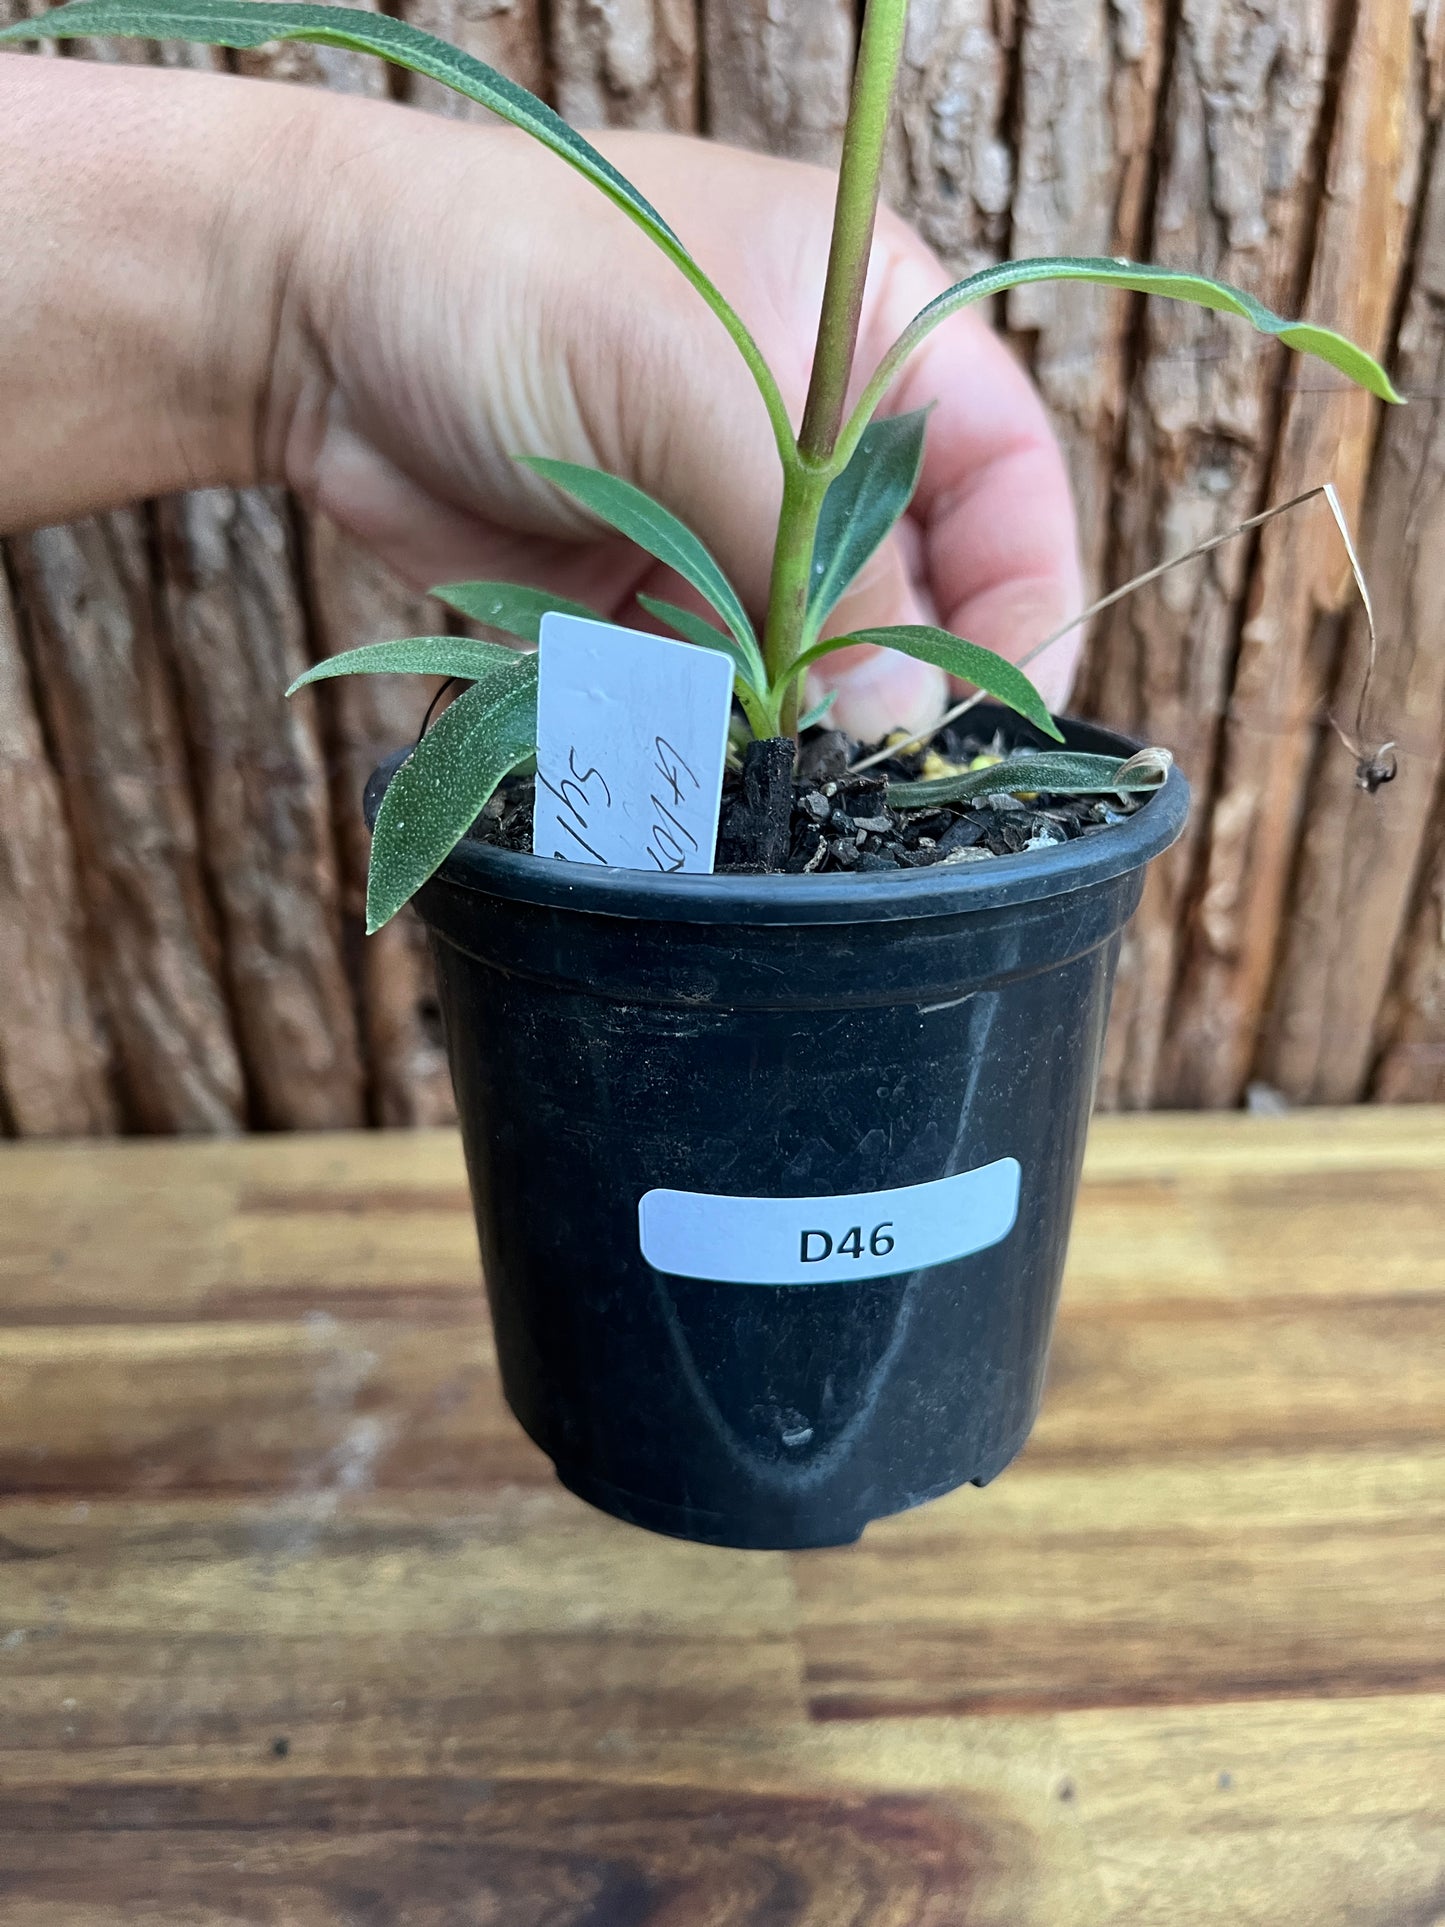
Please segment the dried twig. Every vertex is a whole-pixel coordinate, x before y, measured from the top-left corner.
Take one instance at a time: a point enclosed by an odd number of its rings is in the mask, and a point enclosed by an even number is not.
[[[1314,487],[1266,510],[1156,566],[1106,594],[1029,650],[1019,661],[1024,668],[1097,615],[1180,566],[1198,558],[1312,500],[1323,495],[1340,532],[1366,616],[1369,639],[1369,656],[1359,695],[1353,735],[1347,733],[1332,715],[1329,720],[1340,740],[1356,758],[1356,782],[1371,794],[1397,774],[1393,742],[1370,751],[1363,746],[1364,719],[1376,666],[1378,647],[1373,604],[1358,553],[1333,482]],[[864,771],[910,749],[922,746],[936,731],[956,721],[986,699],[982,691],[962,700],[922,733],[878,750],[851,767],[854,773]]]

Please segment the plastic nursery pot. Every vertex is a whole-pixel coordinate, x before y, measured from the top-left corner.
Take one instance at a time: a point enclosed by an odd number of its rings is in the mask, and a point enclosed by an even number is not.
[[[668,877],[574,865],[464,843],[417,898],[430,932],[505,1392],[514,1413],[572,1491],[619,1519],[690,1540],[757,1549],[851,1543],[871,1520],[1001,1473],[1025,1443],[1038,1407],[1121,933],[1139,898],[1145,865],[1181,833],[1189,792],[1177,771],[1126,823],[1046,852],[886,875]],[[1098,728],[1068,725],[1071,746],[1122,755],[1138,746]],[[366,800],[373,816],[393,762],[374,776]]]

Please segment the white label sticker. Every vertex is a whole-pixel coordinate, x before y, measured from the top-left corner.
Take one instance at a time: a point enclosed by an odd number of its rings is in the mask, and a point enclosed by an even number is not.
[[[1005,1239],[1016,1220],[1022,1168],[1016,1159],[1006,1158],[974,1170],[927,1183],[878,1192],[810,1199],[733,1197],[660,1189],[645,1193],[638,1208],[642,1254],[657,1270],[674,1275],[736,1284],[789,1285],[864,1280],[916,1271],[981,1251]]]
[[[719,652],[553,612],[544,617],[540,631],[537,778],[533,846],[536,854],[585,863],[668,873],[712,872],[733,689],[733,664]]]

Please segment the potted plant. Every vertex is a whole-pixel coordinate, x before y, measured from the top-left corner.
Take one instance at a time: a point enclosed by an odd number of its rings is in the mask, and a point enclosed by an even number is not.
[[[537,750],[537,656],[462,636],[372,645],[315,667],[301,682],[347,673],[417,671],[468,685],[417,744],[372,779],[371,929],[413,896],[431,931],[504,1384],[512,1409],[572,1489],[618,1517],[690,1539],[745,1547],[798,1547],[851,1542],[871,1519],[999,1473],[1023,1445],[1037,1409],[1121,931],[1139,899],[1145,865],[1181,833],[1188,797],[1181,775],[1107,730],[1054,721],[1021,669],[941,630],[915,627],[836,637],[827,624],[839,598],[909,505],[921,465],[927,418],[879,414],[902,364],[932,328],[968,304],[1028,281],[1065,278],[1191,301],[1229,312],[1397,400],[1377,363],[1334,332],[1273,315],[1244,293],[1203,277],[1102,258],[1008,262],[974,275],[925,308],[846,407],[908,0],[869,0],[863,25],[811,391],[799,429],[748,330],[655,208],[541,101],[469,56],[387,15],[279,0],[75,0],[7,36],[131,35],[244,47],[293,38],[372,52],[479,100],[590,179],[688,278],[748,363],[775,434],[785,486],[762,634],[703,543],[664,508],[624,480],[550,461],[532,467],[688,581],[716,619],[650,601],[655,620],[732,664],[740,751],[722,834],[733,867],[715,875],[596,867],[527,853],[527,774]],[[866,758],[801,713],[806,670],[830,650],[861,641],[898,648],[938,665],[1002,703],[936,745],[886,744]],[[528,646],[550,611],[587,614],[529,587],[478,582],[438,588],[443,602]]]

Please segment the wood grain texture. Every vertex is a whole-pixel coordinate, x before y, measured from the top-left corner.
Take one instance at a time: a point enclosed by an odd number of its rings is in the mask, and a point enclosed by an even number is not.
[[[1010,252],[1016,257],[1071,255],[1140,255],[1164,37],[1162,13],[1152,6],[1121,10],[1104,0],[1047,0],[1025,12],[1019,53],[1015,185],[1012,197]],[[1107,572],[1116,445],[1124,406],[1132,307],[1116,295],[1043,283],[1012,291],[1006,304],[1009,331],[1028,346],[1030,364],[1069,455],[1078,510],[1086,581],[1100,585]]]
[[[691,1547],[624,1528],[563,1493],[500,1403],[458,1145],[448,1132],[0,1148],[0,1917],[21,1927],[333,1922],[764,1927],[1429,1927],[1445,1900],[1445,1459],[1438,1437],[1445,1111],[1373,1109],[1284,1119],[1103,1119],[1091,1140],[1050,1389],[1035,1440],[1001,1480],[874,1526],[856,1549],[790,1556]]]
[[[1445,724],[1445,662],[1437,640],[1445,630],[1445,577],[1438,568],[1445,532],[1435,526],[1445,500],[1445,327],[1445,152],[1437,143],[1394,357],[1400,386],[1413,396],[1407,408],[1386,411],[1374,456],[1363,555],[1376,607],[1381,645],[1365,721],[1367,729],[1396,739],[1400,773],[1383,809],[1349,782],[1347,759],[1325,739],[1306,800],[1270,1032],[1260,1068],[1267,1081],[1298,1101],[1336,1103],[1359,1100],[1368,1090],[1380,1013],[1408,913],[1441,769]],[[1369,657],[1367,624],[1355,612],[1332,695],[1332,711],[1352,727]],[[1437,121],[1439,101],[1430,97],[1426,76],[1426,114]]]
[[[1384,419],[1226,319],[1069,288],[1016,290],[997,317],[1035,373],[1065,445],[1081,508],[1085,563],[1096,587],[1109,587],[1300,487],[1334,475],[1357,508],[1383,624],[1373,734],[1401,742],[1402,779],[1373,800],[1351,788],[1349,758],[1325,732],[1326,708],[1349,714],[1362,668],[1363,630],[1345,610],[1335,537],[1319,509],[1166,580],[1110,616],[1093,638],[1076,708],[1172,746],[1195,782],[1198,804],[1186,843],[1151,872],[1142,913],[1127,936],[1100,1097],[1105,1105],[1233,1104],[1255,1079],[1302,1103],[1445,1096],[1445,973],[1437,761],[1445,711],[1445,661],[1437,644],[1445,559],[1431,526],[1438,486],[1440,121],[1445,82],[1445,8],[1416,0],[913,0],[887,190],[957,271],[1037,251],[1128,252],[1223,273],[1282,309],[1305,309],[1381,343],[1413,405]],[[195,852],[195,824],[207,811],[203,758],[176,820],[146,846],[154,891],[190,931],[158,977],[115,968],[115,943],[58,939],[31,891],[0,937],[19,971],[0,1030],[54,1033],[60,1011],[78,1056],[44,1046],[57,1075],[11,1072],[29,1095],[0,1099],[0,1131],[231,1128],[245,1117],[440,1121],[451,1113],[424,943],[413,923],[364,945],[357,922],[363,860],[352,805],[362,766],[412,728],[411,704],[381,689],[316,707],[322,757],[281,740],[309,856],[264,843],[257,800],[230,853],[254,879],[319,865],[313,928],[332,957],[292,1009],[308,1063],[333,1061],[310,1113],[254,1028],[257,953],[232,956],[226,908]],[[595,126],[694,127],[745,144],[829,162],[843,123],[858,7],[842,0],[415,0],[407,17],[451,36]],[[68,56],[218,66],[470,113],[465,104],[359,55],[291,46],[235,56],[148,42],[82,41]],[[354,555],[313,569],[288,607],[312,655],[409,624],[407,597]],[[53,727],[41,702],[40,755],[5,753],[32,823],[61,800],[66,823],[27,831],[26,849],[78,847],[94,772],[69,766],[80,740]],[[88,932],[131,892],[133,859],[101,840],[76,875]],[[18,575],[15,615],[31,638],[72,620]],[[119,631],[136,621],[124,580],[101,568],[88,596]],[[165,611],[188,594],[162,554],[146,593]],[[293,974],[317,945],[299,936],[258,954]],[[91,1074],[109,1049],[117,1071],[106,1097]],[[40,0],[0,0],[0,19],[14,18]],[[82,1015],[81,979],[99,1016]]]
[[[46,750],[5,576],[0,572],[0,835],[0,1023],[0,1114],[15,1135],[45,1137],[106,1133],[116,1127],[117,1114],[111,1087],[109,1049],[98,1019],[88,975],[80,881],[61,788]]]
[[[246,1118],[245,1082],[226,990],[218,926],[207,884],[181,720],[161,641],[161,614],[154,591],[148,526],[142,514],[126,512],[19,539],[13,547],[28,618],[31,670],[48,736],[56,747],[85,895],[90,966],[114,1042],[126,1122],[146,1131],[212,1131],[238,1128]]]
[[[536,92],[546,91],[546,57],[539,0],[408,0],[403,14],[413,25],[445,39]],[[400,79],[406,98],[421,108],[447,117],[492,122],[494,117],[477,104],[424,76],[408,75]]]
[[[690,131],[697,128],[700,103],[699,36],[694,0],[554,0],[551,16],[551,43],[555,94],[559,111],[573,124],[586,127],[619,126]]]
[[[855,17],[851,0],[814,0],[802,7],[779,5],[777,0],[702,0],[707,130],[718,140],[816,162],[836,163],[846,119],[855,39]]]
[[[342,884],[343,937],[358,988],[372,1120],[386,1126],[442,1124],[455,1115],[425,930],[413,911],[406,911],[370,940],[363,935],[369,842],[359,805],[367,780],[384,756],[415,739],[438,683],[431,678],[366,676],[329,682],[304,699],[322,733]],[[446,633],[447,611],[410,591],[331,522],[318,516],[307,526],[305,563],[317,658],[395,637]]]
[[[342,956],[334,846],[312,709],[286,700],[285,689],[308,665],[306,626],[298,589],[288,503],[278,490],[195,492],[162,507],[159,515],[170,643],[198,796],[206,871],[216,908],[236,1029],[252,1097],[252,1122],[264,1128],[339,1128],[364,1122],[365,1106],[356,1016]]]
[[[1335,9],[1328,0],[1267,0],[1259,6],[1228,0],[1185,0],[1167,53],[1167,93],[1160,110],[1149,256],[1167,266],[1191,264],[1241,285],[1280,311],[1296,309],[1307,267]],[[1157,1099],[1181,944],[1196,927],[1194,884],[1214,806],[1218,733],[1228,705],[1249,562],[1248,546],[1235,543],[1143,590],[1100,623],[1084,695],[1087,710],[1175,751],[1195,788],[1194,816],[1182,842],[1153,868],[1144,905],[1126,938],[1103,1082],[1105,1102],[1140,1108]],[[1142,310],[1122,448],[1111,577],[1121,582],[1254,514],[1268,494],[1281,359],[1227,318],[1160,300]]]
[[[1006,240],[1015,166],[1008,119],[1015,9],[985,0],[916,0],[910,10],[886,180],[887,194],[960,277],[998,257]]]
[[[1353,758],[1326,753],[1324,707],[1340,632],[1336,612],[1356,597],[1338,536],[1327,515],[1305,511],[1265,528],[1239,643],[1198,879],[1198,910],[1182,950],[1160,1095],[1168,1102],[1227,1105],[1239,1101],[1256,1060],[1309,767],[1318,751],[1320,791],[1343,794],[1353,783]],[[1353,25],[1331,137],[1303,311],[1324,319],[1377,354],[1385,352],[1396,299],[1424,130],[1412,109],[1419,96],[1410,13],[1395,0],[1361,0]],[[1290,370],[1269,485],[1276,500],[1333,479],[1349,522],[1358,523],[1379,407],[1369,396],[1297,365]]]
[[[1398,956],[1395,980],[1382,1012],[1379,1039],[1380,1048],[1371,1094],[1389,1101],[1431,1101],[1445,1095],[1445,795],[1443,791],[1437,798],[1412,911]]]

